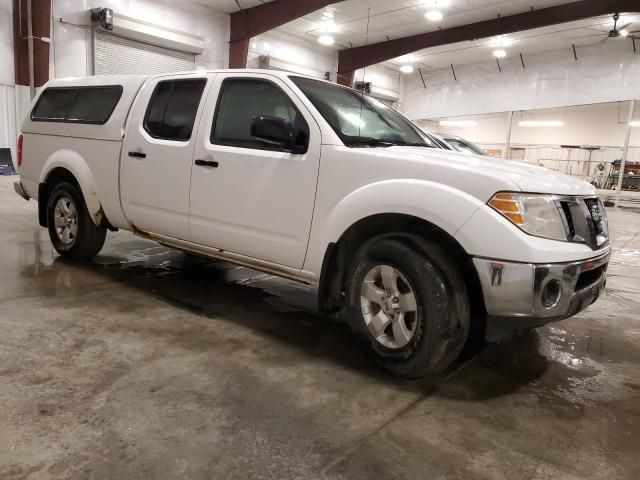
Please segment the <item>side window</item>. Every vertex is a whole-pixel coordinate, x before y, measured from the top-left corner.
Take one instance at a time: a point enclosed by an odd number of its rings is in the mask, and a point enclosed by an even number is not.
[[[122,92],[122,88],[102,88],[100,89],[80,89],[76,98],[67,115],[68,121],[80,121],[88,123],[103,123],[107,121],[111,115],[120,98]]]
[[[309,134],[308,125],[289,97],[276,85],[268,81],[256,79],[225,79],[222,85],[210,139],[211,143],[215,144],[267,150],[274,149],[274,147],[252,136],[250,131],[253,116],[266,115],[278,117],[288,121],[294,127],[299,144],[303,144],[307,141]]]
[[[74,123],[103,124],[107,122],[117,105],[123,91],[121,86],[98,86],[94,87],[51,87],[46,89],[39,98],[31,114],[31,119],[35,121],[48,121]]]
[[[185,79],[183,80],[171,80],[159,82],[156,86],[148,105],[144,121],[144,128],[153,138],[178,141],[188,141],[191,137],[197,111],[207,79]]]

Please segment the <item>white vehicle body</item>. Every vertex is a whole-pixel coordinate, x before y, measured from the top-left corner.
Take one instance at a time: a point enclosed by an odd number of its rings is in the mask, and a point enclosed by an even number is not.
[[[352,227],[377,216],[398,215],[419,220],[443,231],[474,262],[488,316],[499,318],[557,319],[570,315],[587,305],[573,306],[578,272],[603,265],[602,279],[590,286],[590,303],[604,285],[604,271],[610,250],[608,241],[597,246],[586,243],[554,240],[527,234],[487,204],[498,191],[552,194],[561,198],[595,197],[595,189],[588,183],[538,167],[443,150],[408,146],[393,146],[386,148],[351,148],[345,144],[287,73],[255,70],[233,70],[141,77],[126,76],[52,80],[42,88],[101,85],[121,85],[122,95],[109,119],[102,126],[25,120],[22,129],[24,140],[18,192],[37,201],[52,172],[63,168],[77,180],[94,223],[127,230],[167,245],[249,266],[312,284],[325,282],[328,255]],[[305,154],[215,144],[210,141],[221,84],[228,78],[263,79],[277,86],[293,103],[308,125],[309,139]],[[190,140],[178,142],[153,137],[142,127],[149,100],[159,81],[188,78],[206,80]],[[535,298],[540,265],[567,280],[566,268],[573,269],[561,302],[551,308],[541,310]],[[217,163],[218,168],[194,164],[194,159]],[[496,265],[500,265],[500,283],[495,283]],[[145,154],[146,158],[130,157],[130,152]]]

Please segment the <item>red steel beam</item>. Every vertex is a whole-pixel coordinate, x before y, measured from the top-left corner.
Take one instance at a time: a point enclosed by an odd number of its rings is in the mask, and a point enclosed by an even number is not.
[[[253,37],[263,33],[329,5],[343,0],[277,0],[235,12],[231,14],[230,31],[229,68],[245,68],[248,54],[249,41]]]
[[[32,27],[34,39],[34,76],[35,86],[40,87],[49,80],[49,44],[38,39],[42,37],[50,37],[51,0],[32,0]],[[15,84],[20,85],[30,85],[29,72],[28,38],[28,16],[26,0],[21,1],[13,0],[14,59],[15,73]],[[22,11],[19,10],[22,5]]]
[[[353,72],[358,69],[408,54],[425,48],[484,38],[569,22],[619,12],[640,12],[640,0],[582,0],[570,3],[474,23],[391,40],[339,51],[338,78],[339,83],[349,86],[348,80],[353,78]]]

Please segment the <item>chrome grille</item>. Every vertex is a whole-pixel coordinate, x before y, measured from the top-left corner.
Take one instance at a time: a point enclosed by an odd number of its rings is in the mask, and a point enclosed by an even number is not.
[[[568,236],[568,241],[587,244],[594,250],[599,248],[608,242],[608,230],[606,213],[603,204],[599,198],[595,197],[560,197],[558,203],[560,209],[564,216],[565,225]]]

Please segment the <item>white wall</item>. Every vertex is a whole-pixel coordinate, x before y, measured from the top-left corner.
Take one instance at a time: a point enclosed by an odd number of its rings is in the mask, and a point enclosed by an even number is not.
[[[250,43],[249,52],[247,63],[248,68],[259,68],[259,56],[270,56],[280,64],[287,64],[289,70],[316,76],[323,76],[327,71],[332,73],[332,80],[335,81],[335,73],[337,69],[337,61],[338,57],[336,51],[313,42],[304,40],[279,31],[271,31],[253,38]]]
[[[362,81],[367,82],[371,82],[373,87],[373,95],[382,94],[383,98],[387,94],[392,97],[396,97],[395,100],[400,100],[401,75],[398,70],[385,67],[384,64],[371,65],[365,69],[356,70],[354,74],[354,82]]]
[[[205,50],[203,54],[196,57],[197,67],[206,69],[225,68],[228,64],[229,16],[200,4],[162,0],[52,0],[52,39],[50,77],[84,76],[91,73],[91,29],[85,26],[90,24],[89,9],[97,7],[112,8],[115,13],[160,27],[205,37]],[[59,22],[61,16],[68,23]]]
[[[620,39],[596,46],[578,48],[578,61],[574,60],[571,48],[525,56],[526,69],[522,68],[519,57],[515,56],[500,61],[504,71],[499,73],[495,61],[480,64],[456,66],[457,81],[454,80],[450,69],[434,72],[423,71],[427,88],[423,86],[420,76],[413,73],[407,80],[403,100],[403,112],[413,120],[440,117],[467,115],[515,110],[524,110],[625,100],[640,97],[640,55],[634,53],[629,39]]]
[[[0,148],[12,148],[12,158],[15,159],[15,149],[18,132],[17,127],[22,110],[21,103],[25,87],[15,87],[14,61],[13,22],[13,0],[0,0]],[[28,87],[27,89],[27,100],[28,98]]]
[[[14,85],[14,56],[13,33],[13,0],[0,0],[0,84],[10,85]]]

